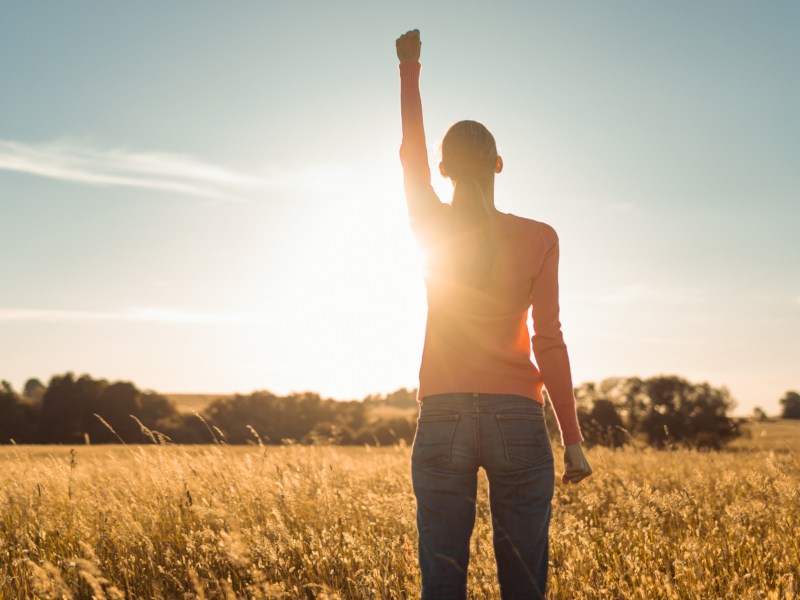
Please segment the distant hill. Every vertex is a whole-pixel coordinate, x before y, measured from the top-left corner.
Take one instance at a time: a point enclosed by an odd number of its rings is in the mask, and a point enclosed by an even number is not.
[[[418,412],[418,406],[414,391],[408,393],[408,397],[404,394],[391,394],[387,397],[381,396],[371,396],[366,399],[366,406],[371,419],[381,418],[386,419],[407,417]],[[180,393],[161,394],[175,403],[179,412],[189,414],[196,412],[201,412],[213,401],[217,399],[232,399],[236,394],[202,394]]]
[[[200,412],[206,408],[213,400],[220,399],[230,399],[234,397],[234,394],[200,394],[177,393],[173,394],[162,394],[175,403],[179,411],[183,413],[187,413]]]
[[[745,426],[745,431],[750,434],[735,441],[729,446],[733,449],[742,449],[787,452],[800,452],[800,420],[770,418],[767,422],[750,421]]]

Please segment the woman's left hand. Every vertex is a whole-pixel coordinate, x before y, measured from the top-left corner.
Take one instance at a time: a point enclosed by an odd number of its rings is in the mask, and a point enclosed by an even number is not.
[[[562,483],[577,483],[592,474],[592,470],[584,454],[580,443],[566,445],[564,451],[565,471],[562,477]]]

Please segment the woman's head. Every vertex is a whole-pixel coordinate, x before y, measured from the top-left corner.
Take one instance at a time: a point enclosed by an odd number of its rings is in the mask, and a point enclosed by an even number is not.
[[[487,128],[479,122],[468,120],[463,120],[452,125],[445,134],[441,148],[442,160],[440,164],[440,170],[442,174],[456,182],[466,176],[471,176],[478,180],[482,187],[491,180],[494,173],[499,173],[502,169],[502,159],[498,156],[496,144],[494,138]]]

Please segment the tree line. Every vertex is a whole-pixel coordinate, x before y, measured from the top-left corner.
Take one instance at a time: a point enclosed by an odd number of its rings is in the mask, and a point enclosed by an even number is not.
[[[368,396],[362,400],[336,401],[309,391],[280,396],[264,391],[213,400],[199,413],[181,412],[173,401],[156,392],[140,390],[132,382],[116,382],[68,373],[52,377],[47,386],[37,379],[28,380],[20,393],[7,382],[0,382],[0,443],[51,443],[64,444],[97,443],[210,443],[388,445],[400,442],[412,443],[415,429],[416,390],[401,389],[389,394]],[[728,390],[670,375],[647,378],[611,378],[595,383],[585,383],[575,389],[579,421],[588,446],[597,445],[620,447],[637,440],[657,448],[676,446],[700,448],[720,448],[743,433],[739,421],[728,415],[735,404]],[[781,401],[785,418],[800,418],[800,395],[789,391]],[[551,435],[557,436],[558,428],[552,410],[546,411]]]
[[[234,444],[254,443],[273,444],[300,443],[324,443],[386,445],[413,438],[415,422],[408,411],[397,411],[399,407],[416,408],[416,391],[403,389],[384,396],[370,396],[361,401],[341,401],[326,399],[311,391],[280,396],[264,391],[213,400],[199,413],[182,412],[173,401],[157,392],[140,390],[132,382],[116,382],[68,373],[52,377],[47,386],[37,379],[28,380],[20,394],[6,381],[0,382],[0,443],[36,444],[123,443],[203,443],[218,442]]]

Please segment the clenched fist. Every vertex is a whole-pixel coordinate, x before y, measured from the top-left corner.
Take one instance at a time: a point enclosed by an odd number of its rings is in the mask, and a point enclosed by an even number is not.
[[[581,447],[580,443],[566,445],[564,453],[565,467],[565,471],[562,477],[562,482],[566,484],[567,482],[577,483],[592,474],[592,470],[587,461]]]
[[[419,30],[415,29],[402,34],[396,41],[396,45],[397,55],[400,62],[409,61],[418,61],[420,57],[421,45],[420,34]]]

